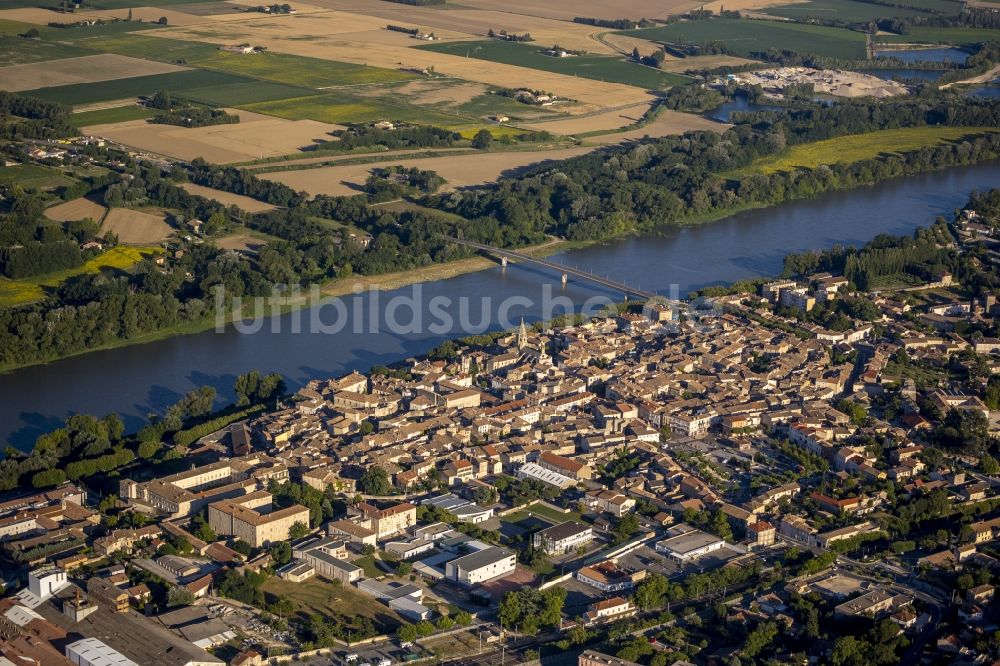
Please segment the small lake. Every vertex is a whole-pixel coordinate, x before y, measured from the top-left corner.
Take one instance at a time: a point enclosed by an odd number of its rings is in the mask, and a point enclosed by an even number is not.
[[[956,48],[936,48],[932,49],[883,50],[877,51],[877,57],[894,58],[909,63],[932,62],[944,62],[964,64],[970,55],[967,51]]]
[[[899,79],[916,79],[926,81],[936,81],[941,75],[945,73],[945,70],[898,69],[873,69],[871,70],[865,70],[861,73],[867,74],[888,80]]]
[[[968,96],[986,99],[1000,99],[1000,82],[994,80],[994,82],[973,88],[966,93]]]
[[[762,104],[751,103],[746,97],[740,96],[736,96],[733,100],[705,113],[706,117],[719,122],[729,122],[733,113],[738,112],[753,112],[775,110],[782,110],[784,107]]]

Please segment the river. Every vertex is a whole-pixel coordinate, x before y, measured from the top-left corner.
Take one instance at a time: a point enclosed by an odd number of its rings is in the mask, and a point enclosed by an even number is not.
[[[544,291],[548,290],[580,304],[597,293],[620,301],[620,295],[572,281],[562,289],[556,276],[528,267],[512,265],[370,296],[366,294],[345,299],[349,325],[339,333],[295,333],[290,330],[293,317],[302,317],[304,331],[315,309],[274,318],[260,333],[243,334],[230,327],[220,334],[212,331],[83,355],[45,365],[25,368],[0,377],[0,439],[28,448],[39,433],[58,426],[70,413],[121,414],[130,430],[139,427],[151,411],[160,411],[192,387],[209,384],[219,389],[221,399],[231,400],[234,376],[250,369],[283,373],[292,389],[313,378],[326,377],[400,360],[426,351],[444,339],[464,333],[458,320],[463,297],[468,310],[467,320],[478,325],[486,317],[497,328],[497,313],[515,298],[530,299],[533,304],[506,309],[508,323],[542,318]],[[681,296],[699,287],[779,273],[784,254],[840,244],[861,244],[880,233],[905,234],[964,204],[971,190],[1000,186],[1000,161],[887,181],[873,186],[736,214],[713,223],[676,230],[661,236],[637,238],[562,253],[554,258],[643,289],[668,294],[672,284]],[[377,331],[359,323],[397,297],[412,297],[419,292],[424,325],[420,331],[389,331],[383,311]],[[457,320],[450,326],[429,330],[442,311]],[[327,305],[321,313],[328,325],[337,319],[334,309]],[[431,310],[433,298],[450,300],[450,308]],[[398,323],[409,324],[405,305],[395,310]],[[381,304],[372,309],[373,297]]]

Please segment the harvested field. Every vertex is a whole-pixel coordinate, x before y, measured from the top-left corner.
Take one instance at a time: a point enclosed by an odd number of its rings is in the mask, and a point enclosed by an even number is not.
[[[37,63],[16,65],[0,68],[0,89],[11,91],[20,91],[55,86],[122,79],[183,71],[187,68],[175,65],[111,54],[101,54]]]
[[[706,55],[684,58],[678,58],[668,57],[664,62],[661,68],[665,71],[680,73],[693,70],[706,69],[712,69],[725,66],[736,67],[757,62],[749,59],[734,56],[722,55]]]
[[[435,171],[447,181],[444,187],[445,191],[484,184],[495,181],[503,175],[542,162],[563,160],[590,152],[592,148],[575,148],[547,151],[480,154],[466,154],[444,157],[388,161],[379,163],[357,164],[292,171],[261,173],[257,175],[312,194],[345,195],[357,194],[373,168],[395,164]]]
[[[266,245],[266,241],[247,234],[234,233],[214,240],[216,246],[224,250],[249,251],[257,251],[261,248]]]
[[[67,202],[50,207],[45,212],[45,216],[52,220],[60,222],[81,220],[88,218],[97,221],[101,221],[107,211],[105,207],[89,199],[81,197]]]
[[[135,210],[123,208],[114,208],[108,212],[101,226],[101,233],[111,232],[117,235],[120,243],[132,245],[147,245],[161,242],[170,236],[174,230],[165,221],[164,215],[147,213]]]
[[[491,29],[498,33],[501,29],[514,34],[530,33],[537,44],[550,46],[556,44],[570,49],[601,53],[608,53],[609,49],[591,38],[591,34],[604,29],[588,25],[499,10],[496,5],[486,8],[473,9],[468,7],[458,9],[448,6],[411,6],[403,8],[395,4],[371,2],[356,11],[366,15],[383,19],[387,22],[399,23],[405,19],[406,24],[420,27],[448,40],[454,38],[452,31],[468,36],[485,37]],[[337,10],[357,5],[357,3],[343,0],[313,0],[313,4],[320,5]],[[445,30],[447,34],[438,34]]]
[[[682,13],[700,7],[703,3],[686,0],[669,0],[662,2],[655,0],[624,0],[612,3],[605,0],[547,0],[543,3],[536,0],[508,0],[503,3],[503,9],[512,14],[567,20],[579,16],[609,19],[628,18],[637,20],[641,18],[664,18],[669,15]],[[461,5],[486,9],[496,9],[496,3],[488,0],[462,0]],[[342,0],[359,6],[364,0]]]
[[[612,131],[639,121],[650,108],[648,104],[640,104],[629,107],[592,115],[550,121],[521,124],[519,126],[533,129],[549,131],[555,134],[570,135],[601,131]]]
[[[290,154],[312,144],[315,139],[329,138],[329,132],[343,127],[308,120],[292,121],[229,109],[233,113],[237,113],[242,121],[238,124],[191,128],[147,124],[141,121],[84,128],[88,134],[95,134],[141,150],[190,161],[199,156],[213,163],[238,162]]]
[[[607,144],[640,139],[648,136],[654,138],[658,137],[682,134],[689,131],[708,131],[723,132],[731,126],[721,123],[693,114],[670,110],[662,110],[655,119],[648,124],[639,128],[616,133],[612,133],[588,138],[588,142],[597,142]]]
[[[252,198],[191,183],[184,183],[180,186],[188,192],[192,194],[215,200],[225,205],[234,205],[245,211],[253,213],[263,212],[274,210],[275,206],[257,200]]]

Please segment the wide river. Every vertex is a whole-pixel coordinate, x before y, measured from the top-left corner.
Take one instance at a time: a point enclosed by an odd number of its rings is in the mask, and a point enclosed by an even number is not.
[[[598,294],[620,300],[620,295],[572,280],[563,289],[556,275],[538,269],[512,265],[379,294],[374,308],[370,293],[343,299],[343,310],[327,305],[321,309],[322,322],[334,329],[346,322],[339,332],[308,332],[315,309],[300,312],[301,332],[293,332],[293,314],[273,318],[257,333],[242,333],[230,328],[88,354],[0,375],[0,439],[28,448],[39,433],[58,426],[66,416],[75,412],[122,415],[130,429],[140,426],[150,412],[162,410],[190,388],[207,384],[217,387],[221,398],[231,399],[234,376],[251,369],[283,373],[292,389],[310,380],[393,362],[427,351],[445,338],[481,330],[484,321],[493,329],[559,312],[545,303],[546,292],[566,297],[579,306]],[[933,222],[938,215],[951,216],[973,190],[1000,186],[1000,163],[995,162],[888,181],[874,186],[784,204],[773,208],[743,212],[709,224],[562,253],[553,258],[646,290],[684,295],[699,287],[779,273],[785,253],[830,247],[836,244],[862,244],[880,233],[904,234]],[[388,326],[384,310],[395,297],[394,322],[400,326]],[[422,322],[413,317],[407,302],[416,302]],[[374,327],[369,320],[372,313],[378,313]]]

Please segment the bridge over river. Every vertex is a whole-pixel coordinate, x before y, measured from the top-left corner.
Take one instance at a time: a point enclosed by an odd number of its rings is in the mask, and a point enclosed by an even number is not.
[[[475,249],[490,254],[499,258],[503,266],[510,260],[533,264],[560,273],[564,285],[570,276],[621,292],[627,297],[633,296],[643,300],[655,297],[656,293],[647,291],[577,268],[560,263],[534,257],[516,251],[503,249],[480,243],[451,237],[445,237],[449,241]]]

